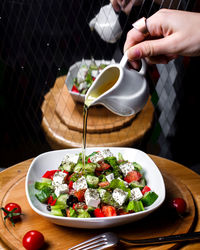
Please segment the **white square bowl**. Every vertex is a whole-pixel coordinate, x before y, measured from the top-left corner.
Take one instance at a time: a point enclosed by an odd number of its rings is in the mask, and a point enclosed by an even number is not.
[[[164,183],[163,178],[159,170],[155,164],[147,154],[139,150],[132,148],[110,147],[100,147],[96,148],[86,148],[86,155],[98,150],[109,149],[117,157],[119,152],[122,154],[124,159],[132,162],[136,162],[140,164],[143,168],[145,177],[147,181],[147,185],[155,192],[159,195],[157,199],[151,206],[145,208],[145,210],[137,213],[123,215],[110,217],[92,218],[83,218],[61,217],[52,215],[46,210],[46,205],[39,202],[35,196],[36,191],[34,187],[34,183],[40,180],[44,173],[48,170],[52,170],[57,169],[65,155],[68,153],[78,153],[82,152],[82,148],[58,150],[48,152],[40,155],[35,158],[31,164],[26,177],[26,182],[25,186],[27,199],[32,209],[38,214],[44,217],[53,223],[60,225],[77,228],[101,228],[114,227],[118,226],[139,220],[143,218],[148,215],[154,211],[162,204],[165,199],[165,187]]]
[[[70,94],[74,100],[75,101],[79,102],[84,103],[85,99],[85,95],[83,94],[77,93],[72,91],[73,83],[74,78],[77,77],[77,74],[79,70],[82,65],[87,65],[89,68],[89,66],[92,62],[92,60],[84,59],[81,61],[79,61],[75,63],[70,67],[66,77],[65,84],[66,84]],[[101,64],[106,64],[108,65],[116,63],[114,59],[111,60],[94,60],[95,64],[98,66]]]

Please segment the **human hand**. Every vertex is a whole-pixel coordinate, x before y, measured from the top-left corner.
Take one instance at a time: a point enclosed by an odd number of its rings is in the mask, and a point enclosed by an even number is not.
[[[110,0],[111,3],[115,11],[118,12],[123,11],[126,15],[130,15],[129,14],[131,11],[133,5],[140,5],[142,1],[142,0]]]
[[[161,9],[153,15],[147,19],[147,27],[149,32],[149,36],[147,40],[145,40],[145,35],[139,31],[134,28],[128,32],[124,47],[124,51],[127,51],[127,55],[131,64],[135,68],[139,68],[137,60],[145,58],[147,62],[151,64],[160,63],[168,63],[168,61],[174,59],[179,55],[186,56],[200,56],[200,32],[198,26],[200,22],[200,13],[196,13],[177,10]]]

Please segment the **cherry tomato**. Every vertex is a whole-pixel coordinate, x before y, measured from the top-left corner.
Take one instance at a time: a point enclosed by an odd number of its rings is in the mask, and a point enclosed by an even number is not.
[[[99,164],[96,168],[97,171],[104,171],[110,168],[112,166],[104,162],[98,162]]]
[[[105,217],[104,214],[100,208],[96,208],[94,211],[94,216],[97,217]]]
[[[105,217],[114,216],[116,216],[117,215],[115,207],[108,205],[104,205],[106,206],[102,206],[102,211]]]
[[[105,187],[109,185],[109,182],[107,181],[103,182],[100,182],[98,185],[101,187]]]
[[[139,181],[140,180],[142,176],[140,172],[134,170],[130,172],[129,172],[124,179],[126,182],[130,183],[134,181]]]
[[[35,250],[39,249],[43,246],[44,242],[44,238],[43,234],[38,231],[34,230],[30,230],[32,231],[29,231],[24,235],[23,240],[22,242],[25,249],[30,250]]]
[[[172,207],[176,209],[176,211],[180,214],[184,214],[186,212],[186,208],[187,206],[185,200],[181,198],[175,198],[172,202]]]
[[[144,186],[144,187],[141,192],[142,192],[143,195],[147,192],[151,191],[150,187],[146,186]]]
[[[123,209],[118,209],[117,211],[117,215],[125,215],[130,213],[128,212],[127,212]]]
[[[72,91],[78,93],[79,93],[79,92],[78,88],[74,85],[73,84]]]
[[[86,189],[82,189],[84,190],[75,191],[74,193],[74,197],[75,195],[77,197],[79,202],[83,202],[84,200],[84,196]]]
[[[14,222],[20,218],[20,215],[22,215],[21,212],[21,208],[18,204],[14,203],[9,203],[4,207],[6,208],[1,208],[3,211],[5,216],[4,219],[8,219],[7,218],[11,221],[14,226],[15,224]]]

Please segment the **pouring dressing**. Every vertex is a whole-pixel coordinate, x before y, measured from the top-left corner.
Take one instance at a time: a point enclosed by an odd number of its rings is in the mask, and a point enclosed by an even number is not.
[[[95,80],[91,86],[88,90],[86,95],[85,100],[83,112],[83,135],[82,152],[83,166],[85,166],[85,154],[86,144],[87,124],[88,108],[94,105],[102,104],[112,112],[118,115],[123,116],[129,116],[135,114],[141,110],[145,105],[148,99],[149,94],[149,90],[147,82],[145,77],[146,69],[146,64],[144,60],[142,60],[142,66],[139,72],[133,69],[128,68],[127,64],[128,58],[126,52],[121,60],[119,64],[113,64],[105,68]]]
[[[104,105],[107,108],[112,112],[118,115],[123,116],[129,116],[137,113],[142,110],[146,103],[148,99],[149,94],[149,90],[147,82],[145,77],[146,69],[146,64],[144,60],[142,60],[142,66],[139,72],[133,69],[128,68],[127,64],[128,58],[126,52],[121,60],[119,64],[112,64],[106,67],[98,76],[95,80],[92,85],[89,89],[85,97],[85,105],[88,107],[98,104]]]

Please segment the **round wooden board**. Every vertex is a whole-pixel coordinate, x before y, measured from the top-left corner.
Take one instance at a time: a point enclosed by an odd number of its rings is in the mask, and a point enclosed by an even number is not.
[[[43,103],[41,108],[43,113],[42,124],[41,124],[45,134],[46,138],[52,149],[60,149],[67,148],[82,147],[82,132],[69,128],[60,117],[56,111],[57,105],[57,101],[63,98],[62,94],[65,87],[65,76],[57,78],[53,88],[46,94],[45,99]],[[154,114],[154,108],[149,97],[149,99],[143,110],[130,120],[123,128],[109,132],[101,133],[87,133],[87,147],[103,146],[106,147],[124,147],[136,145],[140,142],[151,128],[152,126]],[[83,117],[81,117],[79,126],[83,126]],[[122,119],[123,117],[118,116],[119,119]],[[95,125],[93,129],[96,129]]]
[[[16,223],[15,227],[8,221],[4,222],[3,217],[3,212],[1,213],[0,224],[0,238],[12,249],[23,249],[21,242],[24,234],[30,230],[40,230],[44,235],[46,244],[43,249],[50,249],[59,250],[67,249],[70,247],[98,234],[109,230],[91,230],[62,227],[51,223],[34,212],[30,207],[26,198],[25,189],[25,181],[26,171],[18,171],[16,175],[13,168],[13,178],[7,184],[6,181],[0,195],[1,207],[10,202],[17,202],[22,207],[24,215],[23,215],[21,220]],[[159,209],[149,216],[144,219],[134,223],[119,227],[110,229],[112,231],[123,237],[130,239],[137,239],[145,237],[152,237],[175,234],[188,232],[192,227],[195,217],[195,205],[191,194],[185,185],[172,176],[165,170],[163,174],[166,186],[167,195],[165,203]],[[182,217],[175,216],[170,213],[168,207],[168,203],[175,197],[182,197],[186,200],[188,208],[188,212],[186,216]],[[176,244],[166,244],[168,245],[146,247],[141,249],[168,249]],[[123,246],[123,249],[133,249],[131,246]],[[3,172],[1,176],[3,178]]]
[[[83,103],[79,103],[74,101],[67,88],[65,83],[60,93],[54,95],[54,99],[56,103],[56,112],[60,120],[71,130],[82,132],[83,130]],[[87,127],[87,133],[104,133],[116,130],[122,128],[131,122],[135,116],[134,115],[127,117],[122,117],[115,114],[110,111],[101,105],[90,107],[88,114]],[[62,81],[62,78],[57,78],[56,82],[57,81]]]

